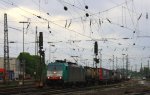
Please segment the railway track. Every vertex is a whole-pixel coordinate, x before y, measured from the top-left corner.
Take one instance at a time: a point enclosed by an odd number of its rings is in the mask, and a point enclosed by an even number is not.
[[[23,85],[25,86],[21,86],[15,87],[17,86],[13,87],[7,87],[9,88],[4,87],[6,88],[1,88],[0,91],[0,95],[9,95],[17,93],[21,93],[29,89],[30,89],[30,90],[34,88],[34,86],[32,85]]]
[[[50,87],[38,88],[37,88],[34,86],[28,86],[17,88],[18,87],[14,88],[2,89],[0,91],[0,95],[59,95],[57,94],[61,95],[62,93],[62,95],[66,94],[64,95],[69,95],[74,93],[81,93],[79,94],[83,93],[93,90],[99,90],[112,89],[112,88],[116,89],[121,88],[123,89],[129,87],[135,86],[138,84],[134,84],[133,80],[132,82],[128,81],[129,82],[123,82],[115,84],[105,85],[99,85],[87,87],[83,87],[77,88],[79,87],[65,88],[54,88],[54,89]],[[77,94],[73,94],[75,95]],[[126,92],[127,94],[127,91]]]

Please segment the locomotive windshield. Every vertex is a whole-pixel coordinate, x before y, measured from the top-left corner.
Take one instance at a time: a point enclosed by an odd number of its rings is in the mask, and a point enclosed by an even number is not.
[[[49,65],[48,70],[53,71],[61,71],[62,69],[62,65]]]
[[[47,73],[48,79],[52,78],[53,79],[61,79],[62,77],[63,69],[63,65],[61,64],[53,63],[55,64],[50,64],[48,65],[48,69]]]

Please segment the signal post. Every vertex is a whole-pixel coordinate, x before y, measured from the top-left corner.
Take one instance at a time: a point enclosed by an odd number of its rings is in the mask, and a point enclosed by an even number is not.
[[[39,73],[38,70],[36,75],[40,77],[37,77],[36,86],[41,88],[42,87],[44,86],[44,80],[43,69],[44,67],[43,66],[45,63],[45,52],[43,50],[43,32],[39,32],[39,49],[40,59],[40,63],[38,67]]]

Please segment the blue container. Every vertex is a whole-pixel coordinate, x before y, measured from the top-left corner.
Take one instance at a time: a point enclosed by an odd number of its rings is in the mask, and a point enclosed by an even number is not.
[[[12,70],[8,71],[7,70],[8,78],[11,80],[15,79],[14,78],[14,71]]]

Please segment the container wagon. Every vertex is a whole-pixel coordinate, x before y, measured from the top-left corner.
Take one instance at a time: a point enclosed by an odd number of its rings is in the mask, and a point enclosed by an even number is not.
[[[109,82],[111,78],[111,74],[110,70],[103,68],[99,68],[99,82],[101,83],[105,83]]]
[[[5,69],[1,68],[0,69],[0,80],[3,80],[4,79],[4,75]]]

